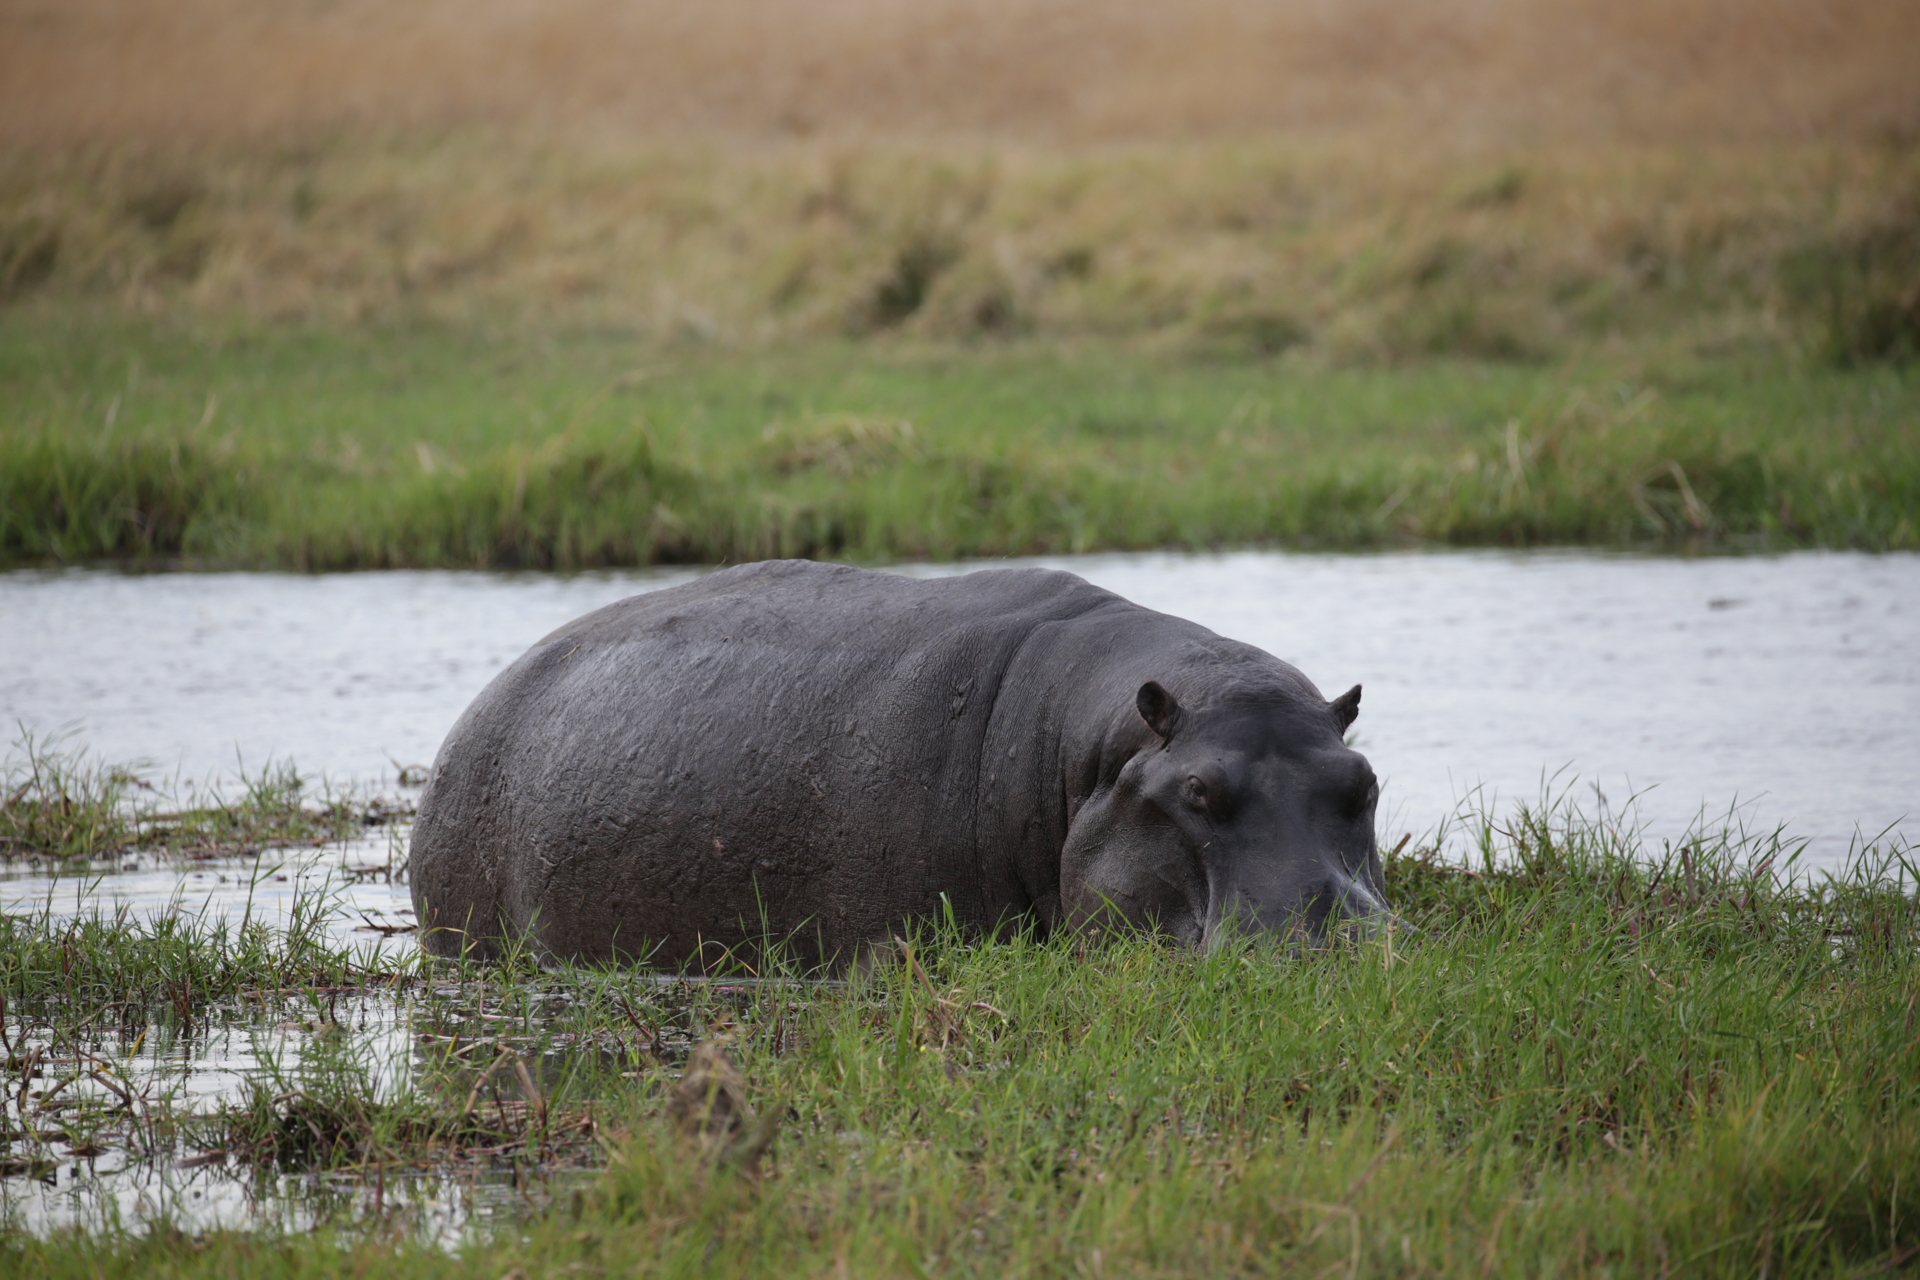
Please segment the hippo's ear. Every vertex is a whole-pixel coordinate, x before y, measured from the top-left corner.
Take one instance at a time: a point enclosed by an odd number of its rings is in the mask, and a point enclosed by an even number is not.
[[[1156,681],[1149,681],[1142,685],[1137,694],[1136,706],[1141,717],[1163,741],[1170,740],[1180,717],[1180,709],[1175,697]]]
[[[1333,700],[1329,706],[1339,730],[1344,733],[1357,718],[1361,697],[1361,686],[1356,684],[1353,688]]]

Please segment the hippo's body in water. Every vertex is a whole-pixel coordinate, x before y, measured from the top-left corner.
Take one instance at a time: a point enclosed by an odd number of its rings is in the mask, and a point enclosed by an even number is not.
[[[490,957],[517,936],[551,957],[705,966],[727,949],[784,939],[803,964],[841,966],[910,919],[945,913],[976,932],[1030,920],[1044,930],[1118,919],[1204,945],[1238,928],[1323,935],[1341,921],[1376,922],[1387,913],[1374,834],[1375,774],[1341,739],[1358,710],[1358,687],[1329,704],[1298,670],[1257,649],[1139,606],[1065,572],[1022,568],[923,580],[807,562],[750,564],[610,605],[553,632],[500,674],[461,717],[439,753],[414,826],[410,868],[413,899],[429,951]]]

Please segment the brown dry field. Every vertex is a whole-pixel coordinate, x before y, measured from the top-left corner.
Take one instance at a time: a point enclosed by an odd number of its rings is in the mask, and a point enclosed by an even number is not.
[[[1367,360],[1436,354],[1538,358],[1628,339],[1710,348],[1906,350],[1920,335],[1920,0],[807,0],[416,0],[0,0],[0,302],[366,322],[425,315],[458,321],[500,314],[629,327],[652,336],[748,343],[823,335],[1140,334]]]
[[[1285,133],[1301,136],[1376,132],[1502,147],[1556,138],[1666,145],[1721,141],[1900,140],[1920,137],[1920,0],[801,0],[277,0],[7,0],[0,4],[0,142],[55,146],[74,141],[215,140],[367,126],[410,130],[472,124],[646,136],[974,136],[1052,144]]]

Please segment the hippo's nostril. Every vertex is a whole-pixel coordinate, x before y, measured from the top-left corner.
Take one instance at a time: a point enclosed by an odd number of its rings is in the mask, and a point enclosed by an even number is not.
[[[1205,917],[1197,920],[1199,945],[1212,952],[1231,946],[1235,939],[1256,940],[1313,950],[1334,942],[1357,942],[1379,939],[1391,928],[1404,937],[1407,931],[1368,878],[1352,874],[1343,867],[1322,865],[1317,876],[1304,882],[1219,887]]]
[[[1372,940],[1394,919],[1391,908],[1363,881],[1341,873],[1328,879],[1312,898],[1306,914],[1316,933],[1323,938],[1341,937],[1351,940]]]
[[[1345,919],[1337,927],[1338,935],[1350,941],[1371,941],[1378,937],[1383,927],[1380,921],[1374,917],[1364,917],[1356,919]]]
[[[1342,915],[1354,920],[1391,916],[1391,911],[1383,899],[1377,894],[1364,881],[1351,878],[1343,878],[1337,892],[1338,907]]]

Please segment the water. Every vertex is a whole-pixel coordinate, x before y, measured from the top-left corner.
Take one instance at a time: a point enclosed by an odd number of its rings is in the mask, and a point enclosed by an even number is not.
[[[1200,560],[1166,557],[1102,559],[1088,566],[1092,579],[1144,604],[1190,617],[1294,662],[1329,695],[1361,682],[1365,688],[1357,740],[1384,779],[1381,834],[1423,833],[1476,788],[1507,801],[1537,796],[1544,776],[1600,787],[1616,805],[1633,793],[1654,834],[1677,838],[1703,812],[1711,821],[1737,806],[1746,823],[1808,838],[1810,864],[1838,865],[1855,839],[1920,815],[1920,557],[1826,553],[1690,560],[1564,552],[1335,556],[1234,555]]]
[[[1914,813],[1920,753],[1920,557],[1818,553],[1765,558],[1682,560],[1579,553],[1330,555],[1106,556],[1052,560],[1145,605],[1183,615],[1293,661],[1328,693],[1365,684],[1358,740],[1384,779],[1382,838],[1429,831],[1467,795],[1532,798],[1546,776],[1599,788],[1617,805],[1631,794],[1656,841],[1735,808],[1751,828],[1780,824],[1809,841],[1809,862],[1835,865],[1854,842]],[[0,574],[0,715],[39,736],[63,733],[104,761],[136,761],[184,781],[216,781],[281,758],[336,784],[394,790],[402,767],[428,764],[452,721],[492,675],[550,629],[620,597],[691,579],[693,571],[550,576],[401,573],[308,577],[262,574],[133,576],[88,570]],[[0,1219],[33,1230],[167,1216],[180,1227],[308,1225],[369,1214],[373,1195],[429,1237],[451,1242],[480,1222],[508,1220],[553,1193],[487,1167],[400,1175],[373,1192],[362,1179],[271,1173],[142,1157],[121,1140],[92,1155],[43,1144],[41,1164],[0,1179]],[[298,895],[327,894],[332,939],[389,956],[412,948],[401,828],[323,849],[185,864],[134,857],[55,878],[46,867],[0,863],[0,910],[69,916],[99,910],[287,921]],[[188,1042],[167,1035],[100,1047],[124,1073],[198,1113],[238,1099],[263,1075],[299,1069],[316,1050],[312,1026],[282,1011],[217,1019]],[[387,1087],[399,1088],[424,1050],[419,989],[398,997],[359,995],[344,1012],[350,1050],[391,1066]],[[911,566],[916,576],[964,572],[979,566]]]
[[[1146,605],[1188,617],[1295,662],[1328,693],[1365,684],[1358,739],[1384,780],[1382,837],[1426,832],[1477,786],[1506,800],[1534,797],[1548,775],[1600,787],[1614,804],[1635,792],[1655,833],[1677,837],[1702,812],[1717,818],[1735,806],[1751,826],[1783,825],[1810,842],[1809,861],[1837,864],[1858,832],[1870,835],[1915,813],[1920,755],[1920,557],[1827,553],[1684,560],[1601,553],[1121,555],[1050,559]],[[545,632],[608,601],[690,579],[690,570],[553,576],[415,572],[307,577],[269,574],[131,576],[88,570],[0,574],[0,715],[42,734],[65,730],[106,760],[146,759],[162,771],[202,780],[281,757],[337,782],[392,783],[400,766],[427,764],[452,721],[491,676]],[[977,566],[914,566],[914,574],[958,573]]]
[[[330,942],[378,957],[413,951],[413,910],[403,874],[404,828],[395,827],[365,839],[338,842],[320,849],[270,850],[258,856],[197,859],[189,863],[165,857],[140,856],[55,868],[36,862],[0,862],[0,909],[12,914],[45,914],[57,920],[98,913],[110,916],[123,911],[137,922],[175,913],[208,919],[289,921],[297,900],[325,901],[320,931]]]
[[[561,1125],[527,1145],[525,1095],[494,1055],[510,1050],[553,1097],[554,1084],[591,1057],[631,1059],[606,1017],[573,1010],[583,991],[562,979],[546,984],[472,982],[444,963],[416,968],[405,882],[394,875],[398,831],[314,849],[208,859],[187,866],[142,858],[84,867],[56,879],[45,869],[15,864],[0,882],[0,902],[9,913],[43,913],[56,921],[98,913],[143,922],[170,915],[289,925],[297,909],[319,924],[306,935],[351,952],[361,976],[344,987],[283,986],[270,970],[253,990],[200,1005],[187,1025],[156,1010],[110,1004],[87,1013],[101,996],[64,1009],[16,1002],[5,1012],[7,1097],[0,1105],[0,1231],[137,1228],[162,1221],[187,1232],[227,1229],[297,1231],[369,1219],[445,1246],[548,1206],[602,1160],[590,1134]],[[419,1090],[448,1104],[449,1058],[457,1048],[469,1055],[455,1068],[456,1096],[473,1080],[474,1055],[494,1066],[486,1101],[508,1100],[495,1125],[524,1139],[503,1149],[473,1142],[386,1160],[375,1169],[282,1170],[270,1156],[247,1158],[220,1113],[247,1105],[257,1084],[281,1101],[346,1094],[387,1106]],[[686,987],[665,977],[624,982],[641,1009]],[[665,1043],[684,1052],[689,1036],[666,1031]]]
[[[690,578],[692,573],[646,573],[576,577],[401,572],[357,575],[195,574],[140,576],[84,570],[0,574],[0,715],[45,733],[66,730],[108,761],[145,760],[197,780],[284,758],[340,782],[389,782],[400,765],[428,763],[452,720],[489,678],[549,629],[614,599]]]

